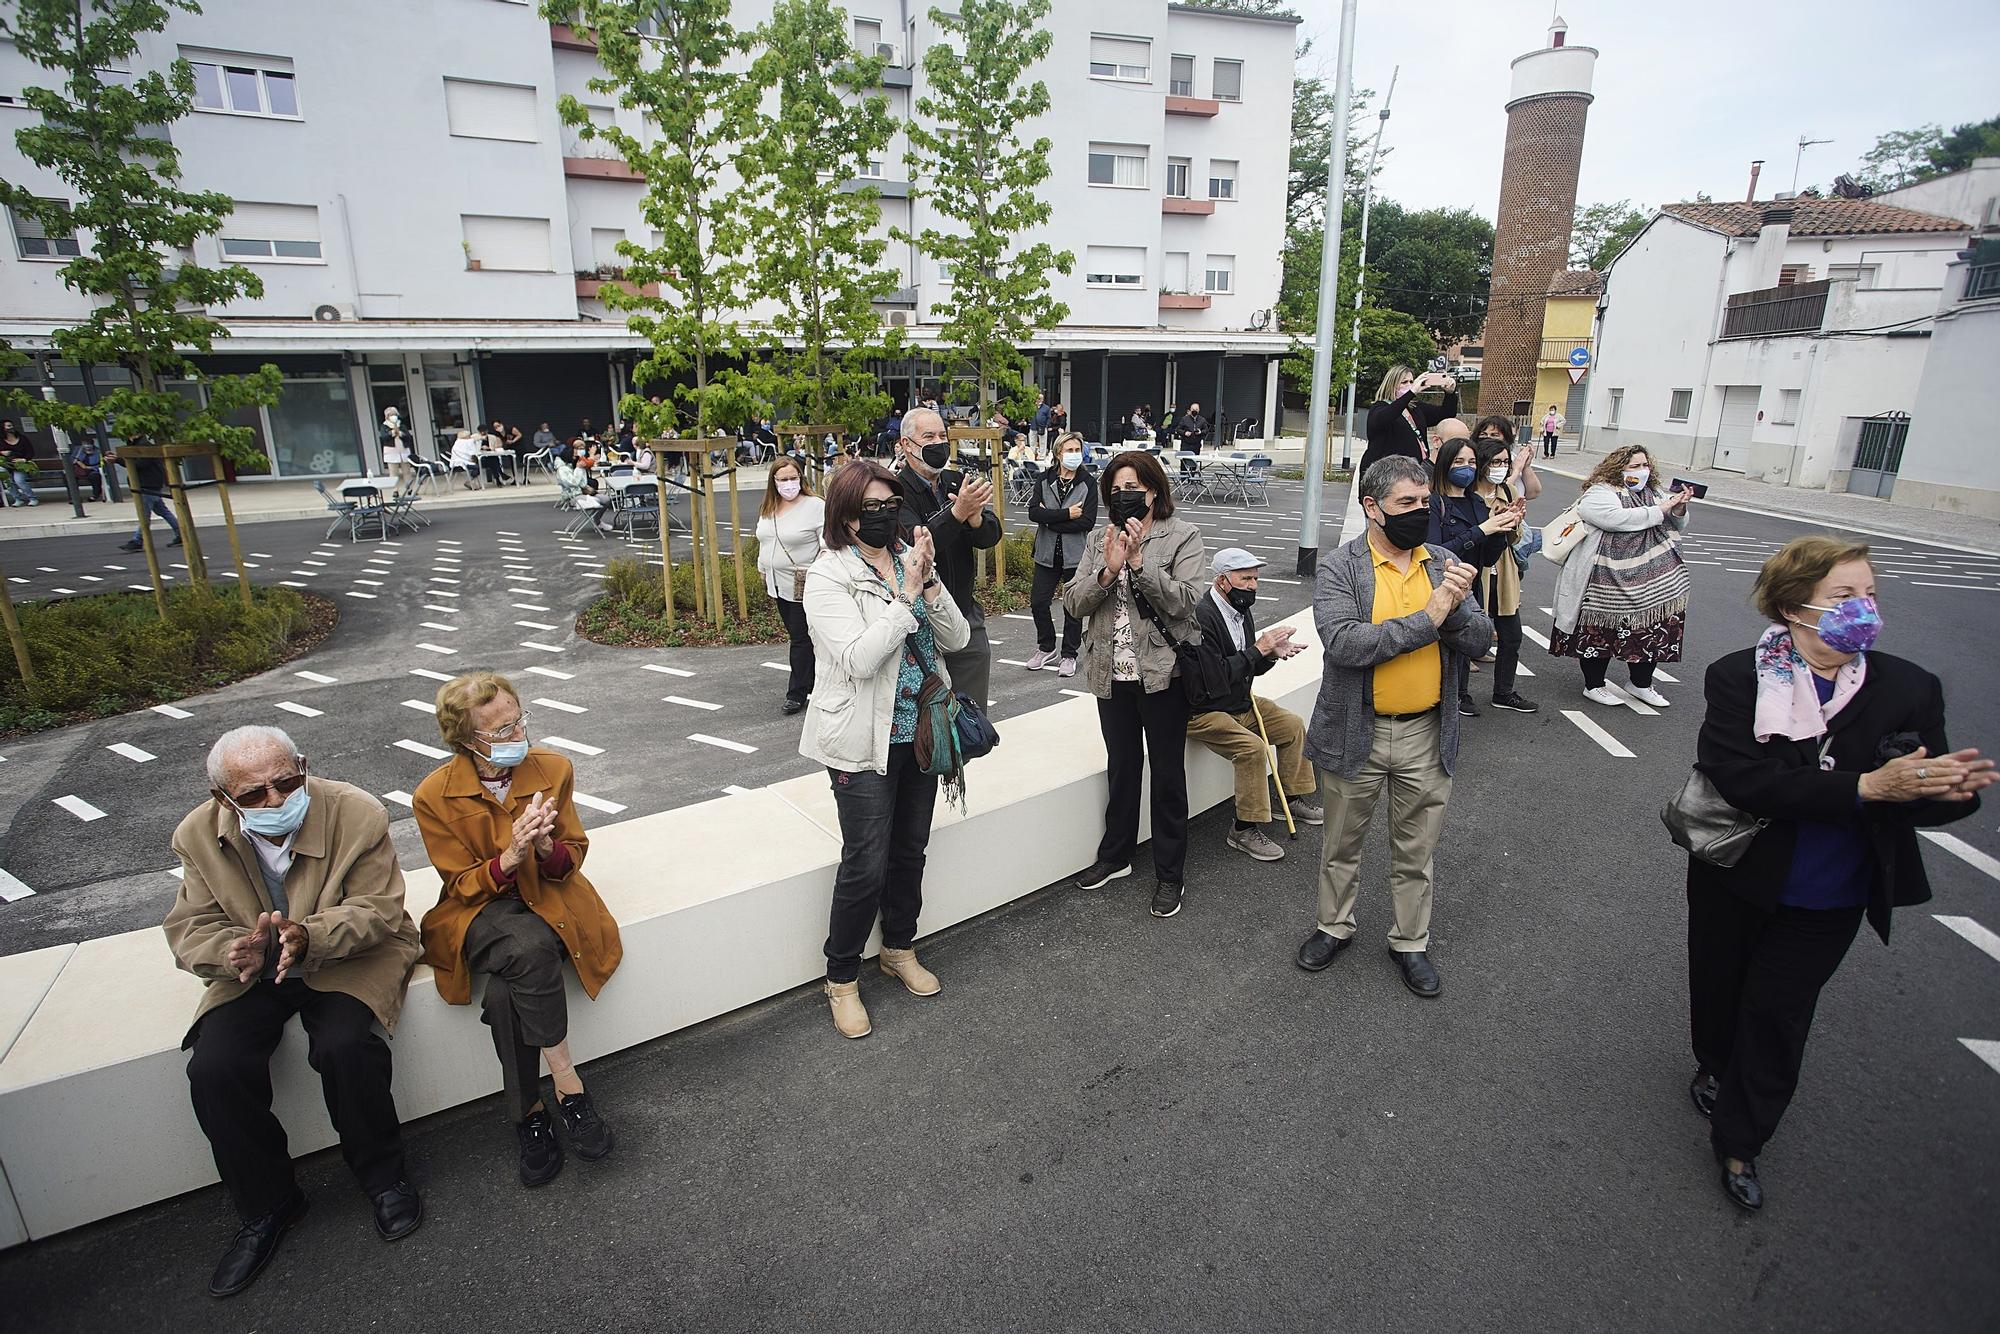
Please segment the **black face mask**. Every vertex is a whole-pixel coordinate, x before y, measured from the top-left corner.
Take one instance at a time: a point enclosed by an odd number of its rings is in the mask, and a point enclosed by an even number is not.
[[[1428,533],[1430,521],[1429,508],[1420,508],[1405,513],[1382,516],[1381,523],[1386,540],[1399,550],[1412,551],[1424,543]]]
[[[1253,588],[1230,587],[1226,593],[1226,599],[1232,608],[1241,613],[1250,611],[1257,599],[1257,591]]]
[[[892,546],[899,534],[900,514],[897,508],[879,512],[864,512],[860,517],[857,536],[860,542],[872,548],[886,548]]]
[[[922,446],[921,456],[925,465],[935,471],[940,471],[946,467],[950,460],[949,443],[933,443]]]
[[[1144,491],[1130,490],[1114,490],[1109,497],[1109,516],[1121,526],[1129,521],[1142,518],[1150,512],[1151,502],[1150,498]]]

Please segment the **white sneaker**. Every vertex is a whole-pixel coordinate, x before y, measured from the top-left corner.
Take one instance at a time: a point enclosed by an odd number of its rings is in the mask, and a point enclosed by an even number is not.
[[[1669,706],[1670,702],[1665,696],[1652,687],[1640,687],[1628,685],[1627,692],[1634,698],[1656,708],[1665,708]]]
[[[1625,701],[1622,697],[1607,686],[1587,689],[1583,692],[1585,698],[1593,702],[1603,705],[1617,707],[1623,706]]]
[[[1043,669],[1056,659],[1056,653],[1051,649],[1050,651],[1039,651],[1030,657],[1025,664],[1026,669],[1031,671]]]

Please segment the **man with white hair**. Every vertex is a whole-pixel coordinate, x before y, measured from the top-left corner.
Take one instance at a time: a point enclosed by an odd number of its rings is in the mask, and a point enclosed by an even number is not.
[[[953,469],[948,433],[941,414],[929,408],[917,408],[904,415],[899,443],[905,532],[920,524],[931,529],[937,576],[970,626],[971,638],[965,649],[943,655],[953,688],[984,705],[989,696],[991,653],[983,612],[973,590],[975,551],[996,547],[1002,539],[1001,525],[990,506],[994,487],[983,477]]]
[[[212,1296],[229,1297],[251,1285],[308,1205],[293,1176],[285,1129],[273,1114],[269,1059],[289,1018],[298,1014],[346,1162],[373,1203],[378,1231],[386,1241],[409,1235],[422,1221],[421,1199],[406,1179],[388,1047],[373,1025],[392,1031],[422,944],[404,905],[404,883],[382,805],[352,785],[307,776],[305,759],[285,731],[245,725],[218,738],[206,761],[211,797],[179,823],[171,843],[183,866],[182,886],[163,927],[178,964],[206,983],[185,1043],[194,1110],[242,1223],[209,1283]]]

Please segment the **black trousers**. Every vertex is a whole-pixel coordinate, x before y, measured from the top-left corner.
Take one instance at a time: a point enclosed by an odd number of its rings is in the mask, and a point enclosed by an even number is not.
[[[296,1189],[286,1131],[271,1109],[270,1059],[288,1019],[298,1014],[307,1035],[309,1063],[321,1076],[325,1101],[346,1162],[364,1190],[372,1195],[390,1187],[404,1176],[404,1154],[391,1086],[392,1062],[388,1045],[374,1029],[374,1014],[364,1002],[343,993],[318,991],[296,978],[277,983],[260,981],[237,999],[222,1004],[201,1017],[187,1041],[192,1050],[187,1069],[195,1115],[211,1146],[218,1173],[241,1218],[247,1222],[271,1214]]]
[[[1606,684],[1611,658],[1579,658],[1580,665],[1586,688],[1599,688]],[[1627,663],[1629,679],[1632,685],[1639,688],[1650,688],[1657,663],[1650,661]]]
[[[1865,913],[1862,908],[1820,910],[1786,907],[1763,910],[1719,888],[1689,886],[1688,955],[1692,1046],[1700,1068],[1718,1077],[1719,1089],[1712,1117],[1711,1142],[1716,1155],[1754,1160],[1775,1131],[1795,1091],[1818,996],[1847,953]]]
[[[828,981],[847,983],[858,976],[862,953],[879,912],[884,948],[908,949],[914,942],[922,905],[922,883],[938,781],[917,764],[912,743],[891,744],[886,774],[828,769],[842,834],[841,862],[836,872],[825,952]]]
[[[523,1121],[541,1098],[542,1049],[559,1045],[567,1037],[567,1012],[562,970],[566,952],[560,936],[519,898],[504,897],[487,903],[467,929],[463,947],[467,968],[475,976],[483,975],[482,1020],[488,1025],[503,1072],[503,1092],[513,1121]]]
[[[971,635],[966,648],[944,654],[944,663],[954,691],[964,694],[985,706],[990,697],[991,649],[983,614],[976,611],[967,614]]]
[[[787,692],[788,700],[803,704],[813,689],[816,679],[816,662],[805,611],[801,602],[778,598],[775,602],[788,634],[790,673]]]
[[[1498,645],[1494,671],[1493,689],[1495,699],[1503,698],[1514,693],[1523,636],[1521,618],[1518,612],[1510,615],[1492,617],[1498,639]],[[1503,561],[1513,559],[1511,553],[1502,556]]]
[[[1185,762],[1186,729],[1191,712],[1186,695],[1176,681],[1160,692],[1147,693],[1140,682],[1113,682],[1111,697],[1097,699],[1101,731],[1107,749],[1109,794],[1104,831],[1097,855],[1099,862],[1129,864],[1137,845],[1139,800],[1146,762],[1150,760],[1152,783],[1150,808],[1155,869],[1160,881],[1183,882],[1188,816]]]
[[[1545,432],[1543,436],[1543,453],[1545,457],[1554,458],[1557,453],[1558,435],[1553,432]]]
[[[1058,645],[1051,608],[1057,587],[1075,575],[1074,567],[1065,568],[1035,564],[1031,595],[1031,611],[1036,629],[1038,649],[1043,652],[1054,651]],[[1064,608],[1060,657],[1075,658],[1079,651],[1082,623],[1070,615]]]

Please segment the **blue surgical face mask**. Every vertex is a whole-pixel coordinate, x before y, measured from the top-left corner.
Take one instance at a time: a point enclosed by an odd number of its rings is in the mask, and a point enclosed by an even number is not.
[[[1082,455],[1077,452],[1065,452],[1061,458],[1061,465],[1064,470],[1073,472],[1079,468],[1082,462]]]
[[[1468,465],[1455,467],[1448,470],[1447,477],[1451,484],[1462,489],[1471,486],[1477,477],[1477,472],[1475,467]]]
[[[524,738],[517,741],[487,743],[486,761],[497,768],[513,768],[524,760],[529,750],[529,742]]]
[[[279,807],[237,808],[242,827],[250,833],[278,838],[287,837],[300,827],[308,811],[310,800],[307,788],[301,784]]]

